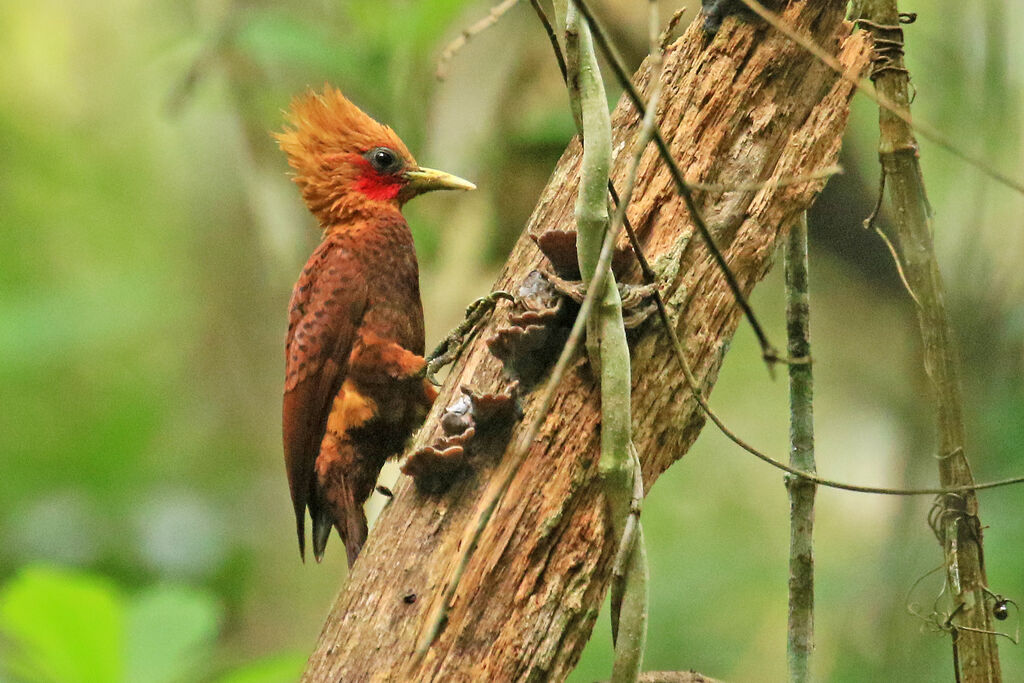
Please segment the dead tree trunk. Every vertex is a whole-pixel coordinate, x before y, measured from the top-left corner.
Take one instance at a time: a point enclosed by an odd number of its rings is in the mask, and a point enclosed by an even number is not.
[[[615,546],[596,474],[600,430],[598,395],[582,355],[562,382],[548,417],[527,458],[481,538],[457,589],[445,627],[422,659],[414,653],[429,627],[426,622],[449,582],[475,508],[501,458],[499,452],[479,457],[474,474],[439,497],[421,494],[405,481],[378,521],[326,623],[305,674],[304,681],[424,680],[562,680],[573,667],[590,633],[606,590]],[[846,123],[852,86],[768,26],[728,22],[711,42],[702,35],[697,21],[666,54],[665,91],[658,121],[675,157],[690,181],[728,186],[807,175],[835,163]],[[651,147],[644,158],[629,215],[660,278],[662,293],[704,392],[710,391],[741,314],[674,189],[668,173]],[[656,318],[643,325],[633,348],[633,432],[648,486],[689,448],[704,422]],[[749,292],[771,267],[777,242],[825,184],[822,179],[777,183],[755,190],[698,192],[697,202],[744,291]],[[867,61],[867,42],[843,21],[845,0],[791,1],[783,19],[836,55],[855,74]],[[507,315],[501,308],[456,365],[413,449],[439,436],[439,416],[463,385],[495,392],[508,382],[483,340]],[[572,228],[580,149],[575,140],[562,156],[525,232]],[[543,259],[525,233],[514,249],[495,287],[513,291]],[[614,114],[616,166],[612,174],[620,181],[639,120],[628,103],[620,103]],[[526,421],[534,417],[539,390],[522,397]],[[636,79],[645,90],[648,77],[643,67]]]

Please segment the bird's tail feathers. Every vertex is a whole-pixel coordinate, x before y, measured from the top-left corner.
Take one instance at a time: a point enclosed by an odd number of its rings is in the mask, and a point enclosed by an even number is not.
[[[320,506],[316,514],[312,514],[313,522],[312,542],[315,556],[318,562],[322,559],[327,541],[330,535],[332,526],[336,529],[346,548],[349,568],[353,565],[367,537],[368,529],[367,520],[361,503],[357,502],[350,485],[346,480],[340,487],[336,483],[334,489],[327,497],[326,504]]]
[[[339,531],[346,546],[348,565],[351,568],[360,552],[368,534],[367,520],[361,505],[357,505],[350,509],[344,521],[346,528],[345,532]]]
[[[334,522],[332,514],[328,506],[320,506],[316,512],[311,510],[312,524],[312,541],[315,559],[318,563],[322,561],[326,545]]]
[[[305,517],[306,513],[305,509],[305,505],[300,509],[296,509],[296,527],[300,557],[304,564],[305,560],[305,543],[306,539],[305,534]]]

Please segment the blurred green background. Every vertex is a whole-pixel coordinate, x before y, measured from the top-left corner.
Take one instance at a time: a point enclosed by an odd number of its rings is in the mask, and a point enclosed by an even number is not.
[[[421,198],[407,208],[420,253],[429,347],[460,318],[465,304],[487,290],[573,129],[548,43],[525,2],[458,54],[443,84],[432,76],[441,47],[489,9],[472,0],[311,2],[1,0],[0,10],[0,554],[0,680],[272,683],[296,679],[344,575],[344,555],[334,546],[323,565],[299,563],[280,452],[279,412],[286,305],[292,283],[318,236],[270,136],[293,94],[329,81],[400,133],[421,162],[474,179],[480,192]],[[843,159],[847,174],[833,180],[811,217],[819,469],[831,478],[876,485],[934,485],[933,432],[912,311],[883,245],[859,226],[870,209],[877,181],[875,107],[858,98]],[[652,608],[646,669],[693,669],[731,681],[784,680],[788,505],[781,475],[745,455],[709,427],[689,454],[657,483],[645,509],[652,575]],[[1024,428],[1024,200],[926,142],[923,168],[936,212],[936,237],[963,352],[970,457],[979,480],[1024,474]],[[911,585],[942,560],[925,520],[930,500],[875,497],[826,490],[818,493],[816,670],[823,681],[951,680],[949,637],[906,611]],[[909,61],[918,93],[914,112],[1011,175],[1022,176],[1024,5],[1013,0],[917,0],[918,23],[907,28]],[[781,457],[786,453],[786,385],[767,377],[746,326],[741,326],[712,402],[747,439]],[[1024,596],[1024,527],[1020,488],[981,494],[988,574],[993,590],[1019,600]],[[607,0],[596,5],[633,65],[644,51],[644,3]],[[607,678],[612,658],[607,619],[603,614],[573,680]],[[752,301],[777,342],[785,336],[780,276],[773,272]],[[1024,676],[1022,649],[999,640],[1007,680]],[[927,615],[941,585],[933,574],[909,598]]]

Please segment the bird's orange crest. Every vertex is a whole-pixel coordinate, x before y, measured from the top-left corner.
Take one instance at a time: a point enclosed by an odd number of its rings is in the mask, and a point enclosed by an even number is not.
[[[290,127],[275,135],[280,147],[287,155],[290,166],[296,171],[293,181],[301,188],[303,199],[324,228],[345,219],[346,214],[356,212],[365,201],[394,200],[399,190],[398,184],[373,172],[363,155],[380,146],[397,152],[405,166],[415,167],[416,163],[408,149],[391,128],[378,122],[362,111],[335,88],[326,84],[322,93],[310,91],[293,99],[287,118]]]

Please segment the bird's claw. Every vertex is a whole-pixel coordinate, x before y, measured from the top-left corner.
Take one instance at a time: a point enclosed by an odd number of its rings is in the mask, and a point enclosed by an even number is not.
[[[436,373],[444,367],[454,361],[454,358],[457,353],[453,353],[449,350],[437,356],[433,356],[427,362],[424,368],[424,375],[425,379],[435,386],[441,386],[441,382],[436,377]]]
[[[480,317],[493,310],[499,300],[514,301],[514,296],[510,293],[503,290],[496,290],[488,295],[477,299],[470,304],[466,310],[466,320],[474,320],[473,325]]]

